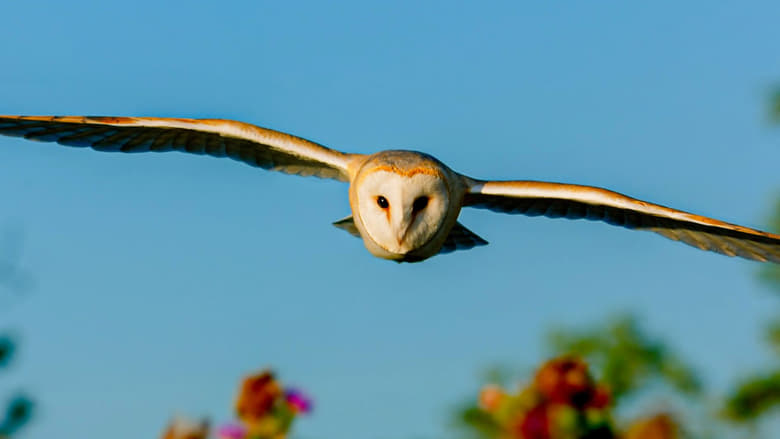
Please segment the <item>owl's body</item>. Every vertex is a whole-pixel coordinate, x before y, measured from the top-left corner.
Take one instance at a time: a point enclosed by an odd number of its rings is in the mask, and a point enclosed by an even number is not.
[[[0,134],[112,152],[156,152],[175,151],[231,158],[257,167],[305,176],[310,175],[348,182],[352,215],[333,224],[363,239],[366,248],[376,257],[403,262],[421,261],[438,254],[488,244],[457,221],[462,207],[476,207],[500,212],[559,218],[597,220],[631,229],[651,231],[704,250],[761,261],[780,263],[780,236],[700,216],[634,199],[605,189],[577,185],[531,181],[490,181],[473,179],[454,171],[433,157],[420,152],[389,150],[369,155],[343,153],[295,136],[239,122],[226,120],[63,116],[0,116]]]

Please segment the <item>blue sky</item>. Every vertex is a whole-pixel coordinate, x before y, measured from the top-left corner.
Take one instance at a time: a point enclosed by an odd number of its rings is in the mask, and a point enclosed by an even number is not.
[[[22,346],[15,368],[0,379],[0,393],[23,387],[39,400],[39,415],[21,437],[155,437],[173,411],[228,420],[238,377],[268,364],[276,367],[282,380],[308,389],[317,400],[316,414],[298,423],[300,437],[401,438],[442,436],[449,408],[474,392],[481,369],[497,362],[529,367],[544,359],[542,336],[552,325],[593,323],[618,310],[632,311],[701,370],[708,383],[718,390],[770,358],[760,341],[761,323],[779,311],[776,299],[754,278],[759,264],[706,253],[655,236],[596,224],[465,211],[460,221],[492,243],[486,247],[403,265],[372,258],[358,241],[329,224],[348,214],[346,184],[265,172],[231,161],[176,154],[120,155],[0,138],[0,222],[24,229],[22,265],[34,275],[37,289],[20,298],[2,290],[1,325],[18,333]],[[602,186],[641,198],[752,227],[764,227],[779,186],[780,134],[769,126],[764,113],[767,93],[780,76],[776,1],[729,5],[702,1],[620,5],[604,2],[542,4],[442,2],[265,2],[161,3],[141,0],[119,6],[95,1],[7,3],[0,18],[0,114],[88,114],[232,118],[297,134],[352,153],[400,147],[430,152],[458,171],[480,178],[549,180]]]

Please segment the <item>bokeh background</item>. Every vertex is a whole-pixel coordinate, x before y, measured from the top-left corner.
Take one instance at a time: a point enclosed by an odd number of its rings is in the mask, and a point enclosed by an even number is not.
[[[0,379],[0,397],[22,391],[36,399],[34,419],[17,437],[155,437],[173,411],[228,420],[237,377],[270,364],[283,380],[307,388],[317,401],[316,412],[295,427],[298,437],[445,438],[454,406],[478,388],[480,371],[493,364],[534,366],[548,354],[544,334],[557,325],[587,327],[619,312],[629,312],[686,358],[712,393],[727,393],[739,379],[777,360],[761,339],[765,324],[780,313],[777,297],[758,278],[759,264],[703,252],[659,237],[594,223],[507,216],[481,211],[464,211],[460,221],[492,243],[486,247],[401,265],[371,257],[357,240],[330,225],[349,213],[345,184],[264,172],[232,161],[177,154],[117,155],[0,137],[0,223],[6,225],[16,273],[29,273],[29,283],[0,286],[0,330],[12,333],[17,346],[13,363]],[[388,148],[418,149],[435,155],[456,170],[479,178],[548,180],[602,186],[644,199],[756,228],[767,228],[780,187],[780,135],[770,122],[766,104],[780,75],[778,3],[770,1],[726,4],[703,1],[620,4],[604,2],[542,4],[449,2],[167,2],[137,1],[129,3],[86,1],[5,2],[0,19],[0,113],[163,116],[232,118],[300,135],[340,150],[363,153]]]

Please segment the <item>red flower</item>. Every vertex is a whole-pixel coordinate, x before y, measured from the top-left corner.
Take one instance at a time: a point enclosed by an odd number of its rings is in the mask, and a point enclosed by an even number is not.
[[[593,392],[589,401],[587,402],[586,407],[590,408],[599,409],[603,409],[607,407],[611,402],[611,393],[606,386],[596,386]]]
[[[550,418],[546,404],[540,404],[524,414],[518,427],[519,437],[523,439],[550,439]]]
[[[580,359],[569,357],[563,357],[547,361],[537,373],[535,379],[535,384],[540,393],[550,402],[581,407],[585,406],[591,399],[594,391],[592,381],[589,375],[586,363]]]

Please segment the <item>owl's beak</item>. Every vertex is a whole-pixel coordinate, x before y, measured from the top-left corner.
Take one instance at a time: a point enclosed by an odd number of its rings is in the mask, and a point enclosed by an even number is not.
[[[396,238],[399,246],[402,246],[408,233],[412,223],[413,218],[406,215],[404,215],[401,221],[396,226]]]
[[[406,226],[398,230],[397,237],[397,242],[400,247],[403,243],[408,232],[410,227],[409,226],[411,225],[406,225]]]

